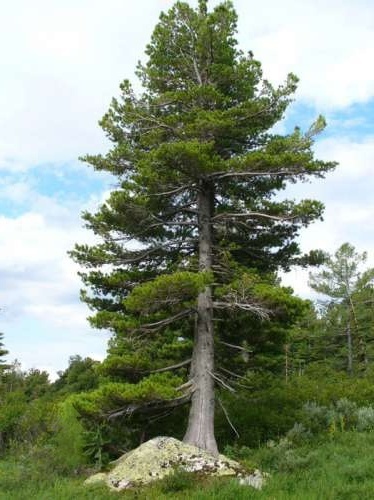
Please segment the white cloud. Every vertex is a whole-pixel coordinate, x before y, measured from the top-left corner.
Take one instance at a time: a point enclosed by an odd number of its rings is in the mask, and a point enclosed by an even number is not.
[[[0,62],[2,69],[0,84],[0,174],[0,198],[17,209],[14,215],[0,215],[0,306],[5,310],[0,319],[7,324],[1,328],[8,335],[6,343],[27,366],[50,366],[60,369],[66,366],[68,355],[90,351],[103,356],[104,337],[91,333],[85,321],[87,308],[77,301],[80,285],[75,266],[65,253],[77,242],[93,238],[82,230],[79,214],[84,205],[92,208],[99,201],[97,197],[70,193],[68,182],[64,192],[43,195],[29,173],[30,168],[43,164],[57,175],[65,163],[87,152],[103,152],[108,145],[96,122],[106,110],[112,96],[117,95],[119,82],[127,76],[132,81],[137,60],[141,58],[160,11],[173,5],[173,0],[139,0],[135,2],[90,0],[36,0],[31,3],[25,0],[14,0],[3,6],[0,35]],[[239,17],[239,41],[243,49],[251,49],[263,63],[265,76],[280,83],[291,70],[301,78],[298,96],[302,102],[318,107],[319,111],[334,111],[374,97],[374,74],[370,64],[374,57],[372,38],[374,6],[370,0],[347,1],[297,0],[258,2],[251,0],[235,0]],[[326,201],[325,221],[312,226],[301,234],[302,250],[320,247],[333,252],[343,241],[350,241],[361,250],[374,251],[373,237],[370,230],[374,214],[368,199],[373,190],[374,136],[353,140],[349,128],[360,123],[362,117],[352,117],[350,122],[345,121],[346,137],[325,139],[316,144],[317,156],[340,161],[341,165],[327,180],[295,188],[294,194]],[[299,294],[308,294],[304,271],[299,270],[291,280]],[[107,189],[107,182],[103,181],[103,191]]]
[[[374,96],[374,75],[369,61],[374,59],[373,30],[374,4],[367,0],[359,0],[353,3],[347,0],[318,1],[306,0],[302,2],[295,0],[280,2],[274,0],[261,4],[240,0],[235,1],[240,17],[239,29],[241,42],[249,46],[263,63],[266,75],[272,81],[282,82],[288,72],[295,72],[301,79],[298,97],[325,109],[346,107],[355,102],[364,102]]]
[[[118,85],[125,76],[132,80],[137,60],[141,58],[160,10],[172,6],[172,0],[126,2],[114,0],[108,2],[81,0],[64,2],[37,0],[32,3],[22,0],[16,0],[3,7],[0,35],[0,62],[3,69],[0,84],[0,105],[2,112],[0,124],[0,168],[25,169],[44,162],[67,161],[87,152],[102,151],[107,145],[96,122],[106,110],[112,96],[118,94]],[[370,63],[374,58],[374,46],[372,38],[373,3],[363,0],[354,3],[344,0],[326,2],[310,0],[259,3],[252,0],[237,0],[235,4],[239,15],[239,37],[242,48],[254,50],[256,57],[263,61],[266,75],[270,80],[281,81],[290,70],[296,72],[301,78],[299,97],[324,109],[347,106],[355,102],[362,102],[374,96],[374,74]]]
[[[290,187],[288,195],[297,198],[315,198],[325,203],[324,220],[316,222],[301,232],[300,239],[301,248],[305,253],[313,249],[320,248],[333,254],[341,244],[348,241],[356,247],[359,252],[368,251],[368,257],[367,266],[374,267],[374,235],[371,229],[374,218],[374,207],[372,195],[374,191],[374,139],[371,135],[356,141],[347,137],[337,137],[325,139],[316,144],[317,156],[326,160],[338,160],[339,164],[334,172],[327,174],[326,179],[315,181],[309,184],[299,185]],[[305,297],[316,297],[307,286],[308,272],[301,270],[295,270],[284,277],[284,282],[293,287],[296,292]]]
[[[14,217],[0,215],[0,279],[1,331],[5,332],[5,343],[10,352],[10,359],[16,357],[21,360],[23,368],[49,366],[48,371],[55,377],[55,371],[66,367],[69,356],[73,354],[87,355],[88,350],[99,353],[102,358],[108,336],[104,333],[93,332],[85,319],[89,312],[86,306],[79,301],[79,290],[81,283],[77,274],[78,266],[67,256],[67,251],[72,248],[76,242],[93,242],[93,235],[82,229],[82,223],[79,213],[84,205],[92,208],[98,204],[101,197],[92,197],[85,202],[81,200],[59,202],[54,198],[40,195],[29,185],[20,182],[0,187],[0,196],[7,197],[14,202],[16,206],[28,200],[28,211]]]
[[[339,137],[334,137],[322,140],[316,144],[316,155],[325,159],[338,161],[339,165],[336,172],[340,179],[344,179],[348,180],[361,177],[367,179],[367,182],[373,184],[374,170],[374,136],[367,136],[360,139],[353,139],[348,136],[343,136]]]

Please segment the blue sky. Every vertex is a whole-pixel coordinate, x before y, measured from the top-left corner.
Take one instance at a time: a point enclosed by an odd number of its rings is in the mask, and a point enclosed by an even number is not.
[[[88,313],[85,305],[79,302],[79,280],[76,266],[66,255],[76,242],[93,241],[93,237],[82,228],[80,214],[83,209],[94,209],[104,200],[114,181],[107,175],[96,173],[76,159],[86,153],[106,152],[108,145],[97,123],[118,91],[118,85],[125,77],[135,81],[134,70],[137,60],[141,58],[160,11],[171,6],[173,2],[168,0],[138,0],[134,2],[119,0],[33,0],[14,0],[2,6],[0,38],[0,286],[0,331],[4,332],[10,359],[18,358],[25,369],[35,367],[46,369],[52,374],[66,366],[70,355],[80,354],[102,359],[108,335],[90,329],[85,319]],[[302,232],[300,239],[303,250],[320,247],[332,252],[344,241],[350,241],[361,251],[369,251],[369,264],[373,266],[374,244],[373,228],[374,151],[374,3],[368,0],[332,0],[274,1],[235,0],[235,5],[239,15],[239,43],[242,49],[251,50],[263,64],[265,76],[274,83],[281,83],[290,70],[299,76],[300,83],[296,98],[279,130],[286,131],[296,125],[306,128],[319,113],[326,116],[329,126],[316,143],[315,149],[318,157],[340,161],[340,167],[325,180],[291,188],[290,196],[321,199],[326,205],[325,219]],[[305,271],[295,270],[283,279],[301,295],[310,296]]]

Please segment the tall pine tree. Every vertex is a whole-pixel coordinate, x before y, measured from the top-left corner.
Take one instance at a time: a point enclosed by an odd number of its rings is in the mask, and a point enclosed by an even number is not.
[[[114,334],[110,350],[118,370],[144,388],[167,370],[178,370],[190,363],[187,383],[182,385],[183,396],[173,399],[176,404],[189,400],[191,404],[185,441],[216,453],[217,447],[214,432],[215,383],[223,383],[216,373],[215,347],[231,349],[229,341],[220,341],[219,335],[228,335],[215,321],[246,316],[240,324],[268,319],[270,304],[276,302],[258,276],[315,259],[316,254],[302,257],[295,239],[300,228],[321,217],[323,206],[317,201],[277,201],[275,194],[291,183],[324,176],[335,164],[315,159],[312,151],[313,139],[326,125],[320,116],[305,134],[297,127],[291,134],[282,136],[271,132],[272,127],[282,118],[296,88],[297,78],[291,73],[283,86],[276,88],[263,78],[260,62],[238,49],[236,39],[237,16],[231,2],[226,1],[208,12],[207,0],[200,0],[196,11],[185,2],[178,2],[166,13],[162,13],[146,50],[147,62],[138,66],[137,74],[143,86],[142,94],[136,95],[129,81],[122,82],[120,99],[114,99],[100,124],[114,145],[108,154],[84,157],[95,169],[110,172],[118,178],[118,186],[97,212],[84,214],[85,223],[102,241],[95,246],[77,245],[71,255],[89,270],[81,275],[86,287],[82,298],[97,312],[90,320],[95,327],[110,329]],[[187,358],[168,367],[158,367],[159,360],[180,359],[182,351]],[[143,408],[154,408],[166,394],[157,393]],[[133,412],[141,406],[125,406],[117,414]],[[170,399],[163,407],[173,405]]]

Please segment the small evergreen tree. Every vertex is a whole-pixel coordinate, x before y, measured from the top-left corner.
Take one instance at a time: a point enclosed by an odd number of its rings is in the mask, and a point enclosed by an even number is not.
[[[10,366],[6,363],[6,361],[5,357],[9,354],[9,351],[6,349],[5,348],[3,341],[4,334],[2,333],[0,333],[0,375],[6,369]]]
[[[295,239],[300,228],[321,217],[323,206],[317,201],[279,201],[274,196],[288,184],[322,176],[335,165],[315,159],[312,151],[313,139],[326,125],[320,116],[305,134],[297,128],[287,136],[271,133],[272,127],[282,118],[296,88],[297,78],[291,73],[283,86],[276,88],[263,78],[260,64],[252,55],[240,51],[235,40],[237,17],[231,2],[225,1],[208,13],[207,0],[200,0],[196,11],[185,2],[178,2],[166,13],[162,13],[146,51],[148,61],[137,68],[144,92],[136,96],[128,80],[122,83],[120,100],[114,100],[100,124],[114,145],[107,155],[86,156],[85,160],[97,170],[104,170],[118,177],[118,187],[96,213],[84,213],[85,224],[102,240],[96,246],[78,245],[72,253],[75,260],[89,269],[81,277],[87,288],[81,295],[96,313],[90,320],[95,327],[110,329],[115,334],[110,349],[110,367],[130,378],[131,384],[111,398],[112,403],[122,401],[122,409],[114,413],[120,415],[191,402],[185,441],[216,453],[217,447],[214,432],[215,384],[225,384],[217,374],[216,346],[221,351],[231,331],[241,344],[245,339],[247,327],[267,319],[278,302],[273,273],[278,269],[318,260],[318,253],[302,257]],[[182,370],[189,365],[188,381],[181,386],[181,378],[166,372]],[[216,320],[240,326],[240,330],[220,328]],[[142,401],[138,405],[128,400],[136,397]]]
[[[345,338],[346,368],[349,373],[353,373],[355,360],[361,369],[366,368],[368,361],[368,344],[373,338],[373,309],[374,305],[373,298],[374,269],[367,269],[364,273],[361,266],[367,261],[367,253],[358,254],[353,245],[344,242],[333,255],[328,255],[323,269],[316,273],[311,273],[309,284],[316,291],[327,296],[327,300],[322,301],[325,307],[324,320],[327,335],[335,339],[335,353],[342,343],[340,339]]]

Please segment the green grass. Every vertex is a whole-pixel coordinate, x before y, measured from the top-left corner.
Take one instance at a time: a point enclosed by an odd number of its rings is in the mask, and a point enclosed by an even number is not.
[[[305,445],[293,448],[279,446],[254,450],[248,457],[248,461],[271,473],[271,477],[263,491],[257,491],[245,486],[240,486],[235,480],[226,480],[194,478],[185,473],[156,483],[149,487],[120,493],[111,493],[104,487],[83,487],[83,477],[62,477],[53,471],[47,472],[45,465],[35,464],[26,466],[22,464],[22,460],[11,459],[0,461],[0,499],[13,500],[62,500],[85,499],[96,500],[117,498],[145,500],[167,499],[210,500],[239,500],[243,499],[270,500],[334,500],[356,500],[374,499],[374,433],[345,432],[330,438],[321,439]]]

